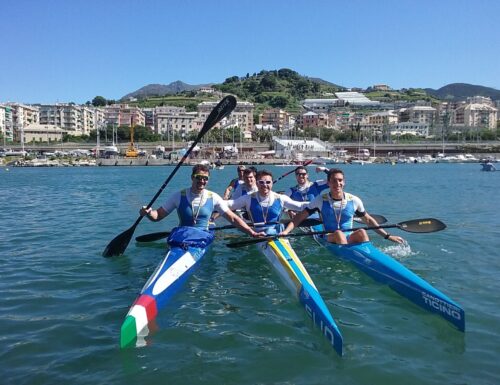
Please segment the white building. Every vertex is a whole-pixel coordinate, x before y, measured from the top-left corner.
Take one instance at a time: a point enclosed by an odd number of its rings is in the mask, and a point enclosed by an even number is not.
[[[54,105],[39,105],[39,123],[44,126],[55,126],[60,128],[69,134],[75,136],[88,135],[91,131],[95,130],[104,123],[104,113],[103,109],[91,107],[83,105],[67,104],[56,104]]]

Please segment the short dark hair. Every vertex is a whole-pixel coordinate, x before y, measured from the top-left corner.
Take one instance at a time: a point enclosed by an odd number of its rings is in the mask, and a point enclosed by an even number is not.
[[[300,171],[302,170],[306,172],[307,174],[308,172],[306,168],[307,167],[301,166],[297,167],[295,170],[295,174],[296,174]]]
[[[335,168],[331,169],[327,172],[327,180],[329,181],[331,176],[335,174],[341,173],[339,174],[341,174],[345,177],[344,173],[341,169]]]
[[[196,164],[198,165],[193,166],[192,171],[192,175],[194,175],[200,172],[200,171],[210,173],[210,170],[208,166],[203,164]]]
[[[256,173],[256,172],[257,171],[252,168],[248,168],[246,169],[245,169],[243,173],[245,177],[246,176],[250,174],[253,174],[255,177]]]
[[[256,173],[256,179],[259,179],[264,176],[270,176],[272,179],[273,177],[272,173],[266,170],[261,170]]]

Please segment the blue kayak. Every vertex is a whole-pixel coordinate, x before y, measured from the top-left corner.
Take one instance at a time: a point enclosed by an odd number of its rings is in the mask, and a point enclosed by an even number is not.
[[[315,236],[316,241],[322,245],[334,255],[352,263],[358,268],[377,281],[387,285],[399,294],[426,310],[439,315],[451,323],[461,331],[465,331],[465,314],[463,309],[454,301],[420,277],[394,259],[373,246],[372,242],[366,242],[348,245],[339,245],[330,243],[324,238],[320,236]]]

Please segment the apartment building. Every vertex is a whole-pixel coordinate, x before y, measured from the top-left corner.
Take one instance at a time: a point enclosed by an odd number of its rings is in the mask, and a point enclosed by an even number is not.
[[[368,124],[382,126],[386,125],[397,124],[398,122],[398,114],[396,114],[393,110],[389,110],[368,115],[366,118]]]
[[[436,121],[437,113],[437,109],[430,106],[421,106],[417,105],[406,108],[402,108],[398,110],[398,115],[400,123],[408,122],[432,125]]]
[[[249,102],[238,101],[236,106],[232,113],[219,124],[219,126],[230,126],[235,125],[239,127],[242,131],[254,131],[254,120],[253,116],[254,110],[254,104]],[[201,122],[204,122],[212,110],[217,104],[217,102],[203,102],[198,105],[198,115]]]
[[[266,109],[263,113],[259,115],[259,124],[264,125],[271,125],[277,129],[282,131],[289,128],[290,124],[290,114],[283,110],[277,108],[275,109]]]
[[[85,105],[65,104],[57,104],[53,105],[38,105],[39,111],[39,123],[43,126],[55,126],[60,128],[69,134],[74,136],[89,135],[91,131],[96,130],[104,121],[104,111],[99,108],[90,107]]]
[[[0,104],[0,132],[2,136],[3,140],[3,144],[12,141],[14,138],[13,132],[12,109],[10,106]]]
[[[328,127],[329,123],[329,118],[328,114],[324,113],[317,113],[310,111],[299,116],[297,121],[298,127],[302,129],[307,128],[311,128]]]
[[[134,125],[134,126],[138,125],[145,126],[145,115],[143,111],[138,107],[132,106],[125,104],[115,104],[108,106],[104,107],[104,119],[107,125],[126,126]]]
[[[179,133],[184,136],[189,132],[196,130],[198,131],[201,127],[202,123],[201,123],[197,112],[184,112],[186,111],[174,114],[170,113],[167,114],[163,113],[157,115],[156,119],[157,129],[157,133],[163,135],[172,135],[172,133]]]
[[[22,128],[39,122],[39,111],[38,107],[34,106],[30,106],[18,103],[6,103],[6,105],[11,107],[12,115],[12,120],[14,133],[19,132]]]
[[[498,110],[490,104],[468,103],[458,107],[458,108],[454,110],[452,118],[452,126],[476,127],[481,128],[487,128],[492,130],[496,129],[497,123],[497,116]]]

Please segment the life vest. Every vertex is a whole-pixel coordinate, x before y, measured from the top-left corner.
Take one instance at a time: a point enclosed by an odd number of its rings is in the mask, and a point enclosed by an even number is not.
[[[179,206],[177,209],[177,213],[179,218],[179,226],[190,226],[200,228],[208,229],[210,218],[214,210],[214,205],[212,192],[205,190],[201,197],[205,199],[201,207],[195,207],[194,214],[192,204],[188,203],[187,194],[187,190],[183,190],[181,193],[181,198]]]
[[[255,225],[255,231],[265,231],[269,235],[277,234],[282,230],[283,226],[279,222],[283,209],[282,201],[276,197],[272,205],[267,207],[262,207],[258,199],[258,192],[251,193],[250,211],[249,213],[252,221]]]
[[[353,226],[353,219],[355,214],[354,203],[352,194],[344,193],[344,199],[342,201],[335,201],[335,209],[332,208],[329,193],[326,193],[322,195],[323,201],[321,209],[321,216],[326,231],[333,231],[341,229],[351,229]],[[340,214],[340,220],[336,217]],[[340,204],[342,204],[342,209],[340,208]]]
[[[291,188],[292,193],[290,196],[290,198],[296,201],[311,201],[323,191],[329,188],[328,183],[320,186],[317,182],[313,182],[309,187],[304,190],[299,190],[299,185]]]

